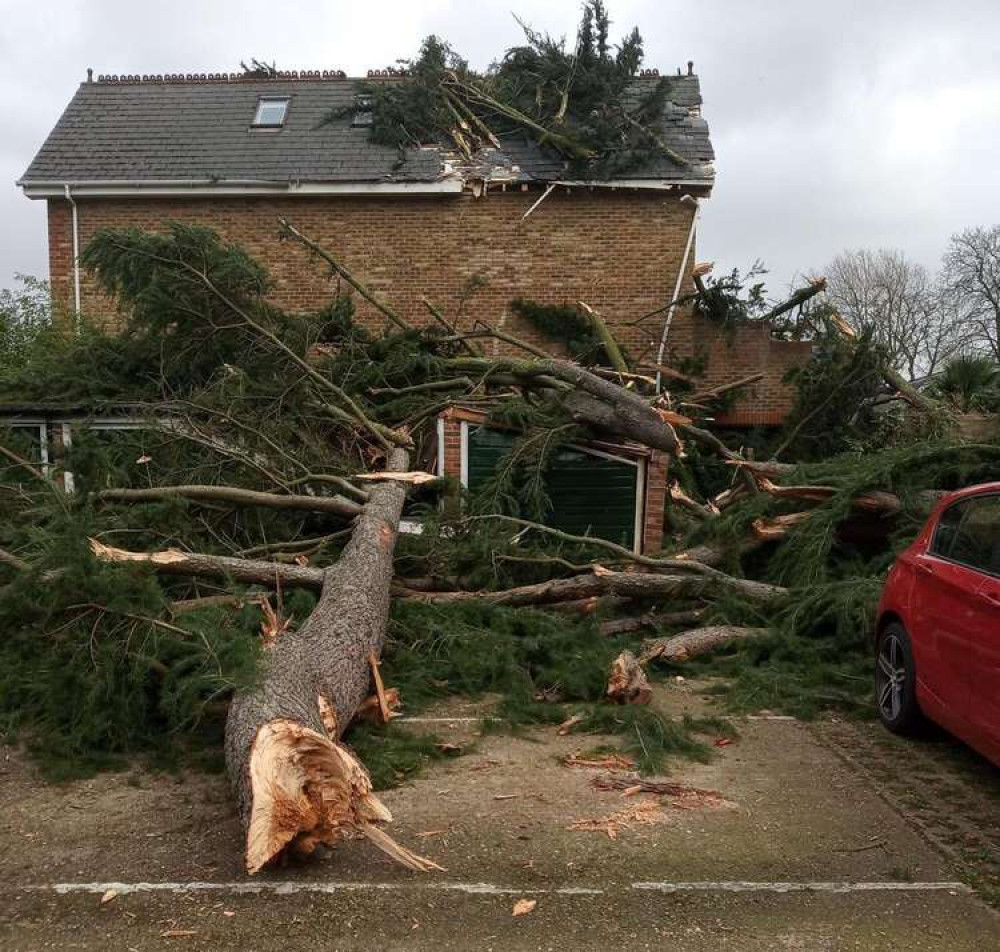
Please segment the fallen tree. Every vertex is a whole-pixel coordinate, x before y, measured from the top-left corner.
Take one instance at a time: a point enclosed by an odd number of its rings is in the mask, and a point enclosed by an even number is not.
[[[881,572],[933,493],[995,470],[1000,452],[993,444],[911,446],[805,466],[754,457],[749,447],[732,448],[707,419],[675,413],[681,402],[631,364],[599,314],[583,315],[600,344],[594,364],[570,361],[481,323],[468,333],[428,302],[436,325],[425,329],[368,289],[345,265],[286,221],[283,232],[322,260],[391,322],[391,331],[374,336],[353,322],[349,298],[311,316],[285,315],[267,304],[268,281],[258,265],[206,232],[176,226],[165,235],[105,233],[85,255],[101,282],[132,311],[124,336],[83,336],[67,343],[58,363],[73,373],[31,372],[49,388],[95,386],[124,404],[169,410],[169,425],[153,425],[121,454],[89,470],[85,433],[67,461],[41,467],[0,438],[0,489],[13,514],[0,528],[0,620],[13,634],[0,645],[0,676],[17,716],[57,727],[69,756],[115,742],[126,752],[227,710],[226,751],[245,836],[247,869],[254,872],[288,853],[308,853],[356,830],[412,869],[431,867],[378,829],[388,817],[345,733],[361,708],[387,718],[389,694],[376,674],[388,636],[387,671],[405,686],[397,695],[408,704],[435,691],[506,691],[504,713],[551,721],[551,705],[587,705],[578,728],[628,734],[661,715],[650,707],[604,708],[606,700],[648,701],[646,660],[691,664],[728,645],[719,667],[738,664],[752,702],[777,706],[795,684],[840,704],[857,695],[859,648]],[[562,446],[610,436],[671,453],[671,501],[691,519],[660,554],[638,554],[628,545],[546,526],[543,478],[550,456]],[[395,537],[405,495],[453,491],[432,473],[438,412],[453,400],[480,408],[518,437],[487,493],[424,507],[420,535]],[[691,376],[662,374],[707,402],[754,382],[752,376],[707,388]],[[879,525],[878,545],[853,546],[841,529],[861,517]],[[496,340],[518,354],[487,358],[478,348],[481,340]],[[655,635],[638,659],[630,635],[646,627]],[[59,479],[63,465],[74,467],[76,492],[65,492]],[[670,738],[659,720],[637,735]],[[94,697],[114,699],[112,712],[90,708]],[[793,297],[794,308],[818,293],[814,285]]]
[[[226,722],[226,757],[246,838],[245,861],[248,872],[255,873],[286,851],[309,855],[319,844],[331,846],[352,830],[361,832],[393,858],[416,870],[440,868],[401,847],[375,826],[391,819],[391,814],[373,794],[370,779],[356,755],[338,741],[368,693],[371,672],[369,659],[380,655],[388,616],[394,542],[406,491],[402,484],[386,481],[375,487],[339,560],[325,571],[320,599],[302,628],[280,636],[265,652],[259,686],[234,696]],[[409,458],[405,450],[396,449],[389,460],[391,471],[404,472]]]

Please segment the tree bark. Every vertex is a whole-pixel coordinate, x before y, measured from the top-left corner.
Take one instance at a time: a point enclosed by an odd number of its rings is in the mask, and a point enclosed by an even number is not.
[[[598,623],[599,630],[602,634],[610,637],[637,631],[645,627],[663,627],[697,623],[705,616],[705,609],[698,608],[685,611],[680,611],[669,613],[650,613],[639,616],[618,618],[612,619]]]
[[[612,434],[619,439],[625,438],[672,454],[680,446],[675,431],[643,397],[568,361],[552,358],[532,361],[509,358],[491,360],[462,357],[446,361],[447,365],[459,373],[480,374],[487,372],[509,373],[521,379],[524,385],[552,386],[556,380],[567,386],[563,391],[563,405],[576,421]]]
[[[678,598],[693,599],[730,592],[758,602],[778,602],[787,595],[787,589],[723,574],[679,576],[632,572],[604,571],[527,585],[500,591],[462,592],[405,592],[406,596],[415,600],[431,602],[451,602],[474,599],[493,604],[515,607],[547,604],[606,595],[653,599]]]
[[[315,567],[187,552],[171,549],[149,553],[130,551],[106,545],[95,539],[90,539],[91,550],[97,559],[108,562],[131,562],[144,563],[160,574],[219,578],[254,584],[289,587],[321,588],[325,578],[325,570]]]
[[[650,640],[642,646],[641,661],[645,664],[652,660],[661,660],[671,662],[683,662],[707,653],[732,642],[761,636],[767,633],[767,629],[730,626],[712,626],[689,630],[670,637]]]
[[[340,496],[318,496],[269,493],[222,485],[178,485],[141,489],[109,489],[97,493],[96,498],[101,501],[120,502],[138,502],[157,501],[177,497],[198,501],[225,502],[234,504],[279,509],[290,509],[329,513],[354,518],[361,510],[361,504]]]
[[[394,542],[406,491],[404,485],[389,481],[375,486],[339,561],[325,571],[320,599],[301,629],[281,635],[265,652],[258,686],[235,694],[226,725],[226,759],[245,835],[246,870],[253,874],[288,850],[308,855],[320,844],[332,845],[353,829],[361,832],[396,859],[417,870],[434,866],[395,844],[374,825],[392,819],[390,813],[373,794],[367,771],[339,738],[368,693],[371,672],[369,658],[381,654],[389,608]],[[406,471],[409,453],[398,448],[391,453],[389,470]]]

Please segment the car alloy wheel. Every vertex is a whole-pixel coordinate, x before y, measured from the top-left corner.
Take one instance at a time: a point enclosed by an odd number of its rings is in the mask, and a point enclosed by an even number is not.
[[[904,649],[898,635],[890,630],[881,640],[877,661],[876,680],[877,703],[884,719],[891,722],[898,720],[902,712],[907,673]]]

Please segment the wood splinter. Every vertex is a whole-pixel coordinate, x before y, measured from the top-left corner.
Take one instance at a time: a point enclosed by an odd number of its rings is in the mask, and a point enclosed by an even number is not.
[[[608,698],[616,703],[643,705],[650,703],[652,696],[652,691],[642,665],[637,657],[630,651],[625,650],[613,661],[606,692]]]

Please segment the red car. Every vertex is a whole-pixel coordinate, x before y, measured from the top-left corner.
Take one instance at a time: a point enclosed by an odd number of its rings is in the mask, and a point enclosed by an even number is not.
[[[1000,481],[952,492],[940,500],[917,539],[899,556],[889,574],[879,605],[876,635],[876,698],[880,720],[888,729],[899,734],[914,730],[924,716],[956,735],[1000,766]]]

